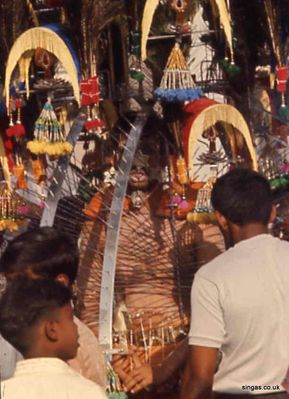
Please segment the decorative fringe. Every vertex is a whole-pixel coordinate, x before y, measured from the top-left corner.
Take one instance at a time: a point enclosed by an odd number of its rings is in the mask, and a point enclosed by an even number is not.
[[[78,81],[78,72],[73,58],[69,49],[62,38],[59,35],[48,28],[40,27],[35,27],[24,32],[15,42],[10,51],[7,62],[5,78],[6,105],[9,110],[10,92],[9,88],[12,74],[17,64],[21,57],[26,51],[33,50],[39,47],[48,51],[55,55],[64,66],[67,71],[70,78],[74,93],[75,98],[78,103],[80,103],[80,93]]]
[[[240,131],[244,138],[252,160],[252,165],[254,170],[258,169],[256,154],[249,129],[247,124],[241,113],[237,109],[230,105],[226,104],[216,104],[207,107],[196,117],[190,127],[187,150],[188,169],[191,177],[194,177],[194,153],[197,143],[203,132],[213,126],[218,122],[224,122],[233,125],[234,128]]]
[[[167,62],[166,68],[162,79],[159,88],[155,90],[155,94],[158,100],[163,100],[169,102],[187,101],[194,100],[200,98],[203,94],[201,89],[196,87],[193,81],[190,70],[187,66],[185,59],[178,43],[177,42],[172,50]]]
[[[22,55],[18,63],[19,65],[20,76],[20,80],[21,82],[25,82],[26,96],[27,99],[29,99],[30,95],[29,74],[29,70],[31,62],[33,56],[33,52],[31,51],[30,51]]]
[[[147,47],[147,42],[151,26],[153,19],[153,17],[159,3],[159,0],[147,0],[145,4],[143,15],[141,28],[142,32],[141,47],[141,59],[142,61],[146,60],[147,56],[146,45]]]
[[[35,124],[34,136],[34,140],[27,143],[27,147],[32,153],[37,154],[46,154],[50,156],[57,156],[55,157],[66,155],[71,153],[73,148],[71,143],[67,142],[63,133],[61,124],[58,121],[56,115],[50,102],[50,100],[48,100],[43,109],[38,119]]]

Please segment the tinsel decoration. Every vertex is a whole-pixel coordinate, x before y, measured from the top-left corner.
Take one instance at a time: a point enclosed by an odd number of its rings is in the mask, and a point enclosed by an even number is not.
[[[32,153],[37,154],[46,154],[50,156],[57,157],[66,155],[71,153],[73,148],[71,144],[66,140],[62,130],[62,127],[58,120],[51,104],[51,100],[49,98],[35,124],[34,135],[34,140],[27,143],[27,147]]]
[[[176,43],[169,56],[165,70],[160,85],[161,86],[154,91],[155,95],[158,100],[162,100],[166,102],[181,102],[195,100],[203,96],[202,89],[196,87],[194,83],[192,78],[191,73],[186,63],[185,59],[178,43]]]
[[[2,184],[0,187],[0,231],[8,230],[11,231],[17,231],[21,227],[27,223],[20,214],[19,208],[22,204],[15,196],[13,192],[8,188],[6,184]]]

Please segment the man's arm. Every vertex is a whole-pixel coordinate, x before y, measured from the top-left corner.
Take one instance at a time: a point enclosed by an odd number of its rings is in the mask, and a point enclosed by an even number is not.
[[[208,347],[191,345],[189,347],[186,367],[185,370],[181,390],[181,399],[211,399],[213,395],[212,391],[213,379],[216,368],[218,356],[218,349]]]

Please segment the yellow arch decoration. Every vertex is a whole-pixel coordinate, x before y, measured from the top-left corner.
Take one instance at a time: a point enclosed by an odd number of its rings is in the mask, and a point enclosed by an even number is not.
[[[146,60],[147,56],[146,46],[154,14],[156,10],[159,3],[159,0],[147,0],[145,4],[142,21],[141,30],[142,35],[141,40],[141,59],[142,61]]]
[[[11,48],[7,62],[5,79],[6,105],[9,110],[9,102],[10,98],[9,93],[9,88],[12,74],[18,62],[26,51],[34,50],[39,47],[44,49],[54,54],[64,66],[71,80],[75,98],[78,103],[80,103],[80,92],[77,69],[69,49],[66,44],[60,36],[49,28],[40,27],[36,27],[26,31],[21,35],[17,39]]]
[[[198,140],[201,136],[203,132],[219,122],[224,122],[230,124],[235,128],[243,135],[252,160],[253,171],[258,169],[256,154],[248,126],[242,115],[237,109],[230,105],[226,104],[214,104],[204,109],[196,118],[193,122],[190,128],[188,143],[188,166],[191,176],[193,176],[193,153]]]
[[[153,19],[154,14],[159,4],[159,0],[147,0],[145,4],[142,21],[141,30],[142,34],[141,41],[141,60],[145,61],[147,57],[147,53],[146,48],[149,34]],[[216,5],[219,15],[220,19],[220,23],[223,27],[229,48],[231,57],[233,58],[232,32],[230,16],[225,0],[213,0]]]

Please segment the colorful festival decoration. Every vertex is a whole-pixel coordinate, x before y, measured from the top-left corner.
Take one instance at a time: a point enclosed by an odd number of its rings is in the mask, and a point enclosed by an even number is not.
[[[13,231],[17,231],[21,227],[27,224],[27,220],[24,219],[19,210],[22,205],[22,203],[8,187],[6,183],[0,185],[0,231],[6,230]]]
[[[187,162],[190,178],[194,178],[194,173],[193,154],[198,140],[206,130],[213,126],[218,122],[225,123],[231,125],[241,133],[244,139],[251,157],[252,167],[255,171],[258,168],[255,150],[253,144],[249,128],[243,116],[237,109],[230,105],[216,102],[207,98],[202,98],[187,104],[184,108],[185,116],[183,128],[183,147],[185,150],[185,158]]]
[[[46,155],[57,157],[69,154],[71,153],[73,148],[71,144],[65,138],[63,131],[62,125],[58,121],[55,113],[52,106],[50,98],[48,99],[40,115],[35,124],[34,135],[34,140],[27,143],[27,147],[32,153],[37,154],[48,154]]]
[[[37,27],[27,30],[17,38],[10,51],[6,67],[5,82],[6,104],[7,109],[9,109],[10,99],[10,85],[12,74],[20,60],[20,66],[24,71],[27,93],[29,93],[28,73],[33,51],[39,48],[43,49],[55,55],[63,65],[69,76],[73,88],[75,100],[80,104],[79,76],[80,77],[78,61],[75,53],[72,47],[60,28],[55,23],[44,27]]]
[[[176,43],[170,54],[164,73],[163,77],[160,84],[160,87],[155,90],[155,95],[157,99],[162,100],[166,102],[176,102],[189,101],[194,100],[200,98],[203,94],[201,89],[196,87],[194,83],[192,78],[191,73],[186,63],[185,59],[178,43]]]
[[[98,117],[98,113],[95,108],[98,104],[100,100],[99,83],[97,76],[93,76],[86,79],[83,79],[80,84],[81,90],[81,105],[87,107],[87,120],[84,125],[88,132],[99,132],[104,126],[104,122]]]

